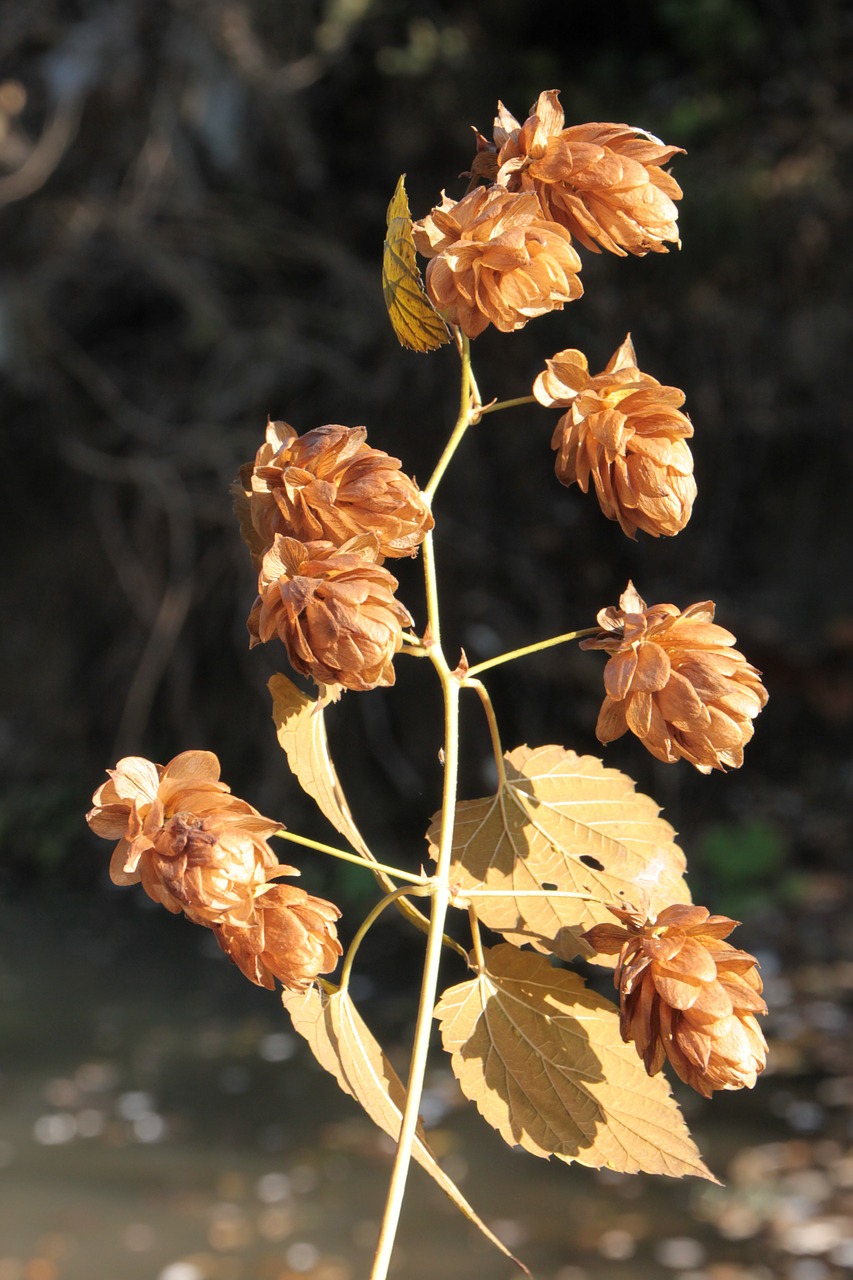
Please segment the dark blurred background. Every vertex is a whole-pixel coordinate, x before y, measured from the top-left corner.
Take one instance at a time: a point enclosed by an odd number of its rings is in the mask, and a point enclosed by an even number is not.
[[[22,918],[35,965],[39,940],[80,920],[87,937],[120,920],[125,939],[182,938],[180,921],[153,922],[136,892],[110,890],[107,846],[89,834],[81,818],[105,768],[131,752],[162,761],[191,746],[217,751],[230,786],[263,811],[320,840],[331,833],[288,776],[274,736],[265,681],[285,661],[274,645],[248,653],[245,621],[255,587],[230,509],[229,482],[260,445],[267,414],[306,430],[325,422],[368,425],[369,439],[425,482],[455,417],[459,366],[452,348],[424,357],[398,347],[382,307],[380,264],[386,206],[403,171],[416,218],[447,192],[462,194],[475,125],[488,135],[498,98],[521,120],[542,88],[560,88],[568,122],[628,121],[688,150],[673,166],[682,187],[681,252],[624,260],[584,253],[584,299],[512,336],[489,331],[474,344],[475,369],[484,398],[521,396],[556,349],[581,346],[597,372],[630,329],[642,369],[686,392],[700,493],[690,525],[675,539],[628,541],[591,498],[557,484],[549,442],[556,415],[536,407],[494,416],[470,433],[438,495],[437,543],[446,648],[473,660],[591,622],[633,580],[648,602],[716,600],[719,620],[763,673],[771,695],[740,773],[704,778],[686,766],[663,768],[627,737],[604,754],[656,798],[682,835],[697,899],[748,920],[740,942],[810,964],[853,963],[849,923],[853,725],[853,442],[849,372],[853,12],[842,0],[661,0],[619,7],[495,0],[490,5],[382,0],[32,0],[0,8],[0,376],[3,400],[5,567],[2,582],[0,889],[5,921]],[[417,868],[440,784],[435,686],[428,664],[398,660],[395,690],[345,696],[327,720],[353,810],[380,857]],[[597,753],[593,730],[601,695],[602,656],[561,647],[487,677],[507,745],[555,743]],[[348,937],[375,894],[360,872],[299,854],[307,886],[340,900]],[[404,989],[419,957],[405,931],[389,923],[365,952]],[[473,698],[466,721],[464,794],[483,794],[490,782],[487,742]],[[419,563],[398,562],[401,596],[424,624]],[[210,971],[229,999],[245,998],[224,965]]]

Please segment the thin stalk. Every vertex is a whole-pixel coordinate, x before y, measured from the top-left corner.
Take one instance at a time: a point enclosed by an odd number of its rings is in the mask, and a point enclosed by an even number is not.
[[[495,401],[479,409],[478,417],[508,409],[528,404],[537,403],[535,396],[529,395],[501,401]]]
[[[494,709],[488,692],[483,684],[479,680],[471,679],[468,673],[463,682],[463,688],[471,688],[475,690],[480,698],[486,717],[490,734],[494,759],[498,775],[498,788],[501,789],[506,786],[506,775],[501,741]]]
[[[462,365],[461,393],[459,414],[455,425],[442,454],[428,483],[422,493],[430,504],[445,472],[464,435],[480,408],[478,393],[475,401],[472,396],[473,377],[471,368],[469,339],[465,335],[461,335],[460,354]]]
[[[342,967],[339,990],[346,992],[354,959],[361,943],[372,925],[387,907],[404,895],[420,892],[422,894],[429,892],[428,885],[422,885],[418,891],[407,886],[401,886],[383,897],[370,911],[355,934],[349,947]]]
[[[481,975],[485,972],[486,966],[485,958],[483,950],[478,918],[473,907],[469,905],[468,911],[472,937],[472,942],[475,959],[478,971]]]
[[[483,662],[476,664],[468,669],[467,677],[473,677],[481,674],[485,671],[521,657],[527,656],[561,644],[598,633],[601,628],[591,627],[570,632],[504,653]]]
[[[378,870],[397,879],[404,880],[412,884],[421,885],[428,883],[428,878],[421,874],[415,874],[372,860],[368,860],[360,856],[293,833],[285,829],[279,829],[274,835],[291,842],[360,866],[374,873]]]
[[[445,713],[444,774],[441,821],[436,871],[432,881],[431,912],[420,997],[408,1079],[406,1100],[386,1204],[370,1280],[386,1280],[399,1221],[421,1104],[433,1013],[436,1001],[443,929],[450,899],[449,874],[458,782],[460,682],[453,676],[438,641],[440,633],[432,537],[430,533],[425,540],[423,558],[428,606],[429,632],[434,641],[429,653],[441,681]]]

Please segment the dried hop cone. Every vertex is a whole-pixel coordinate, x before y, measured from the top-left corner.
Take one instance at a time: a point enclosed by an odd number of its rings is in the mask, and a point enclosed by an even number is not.
[[[328,540],[339,546],[354,536],[370,532],[378,538],[380,558],[413,555],[434,523],[429,507],[412,480],[401,471],[401,461],[365,444],[366,428],[324,425],[299,436],[286,422],[268,422],[265,441],[252,464],[242,469],[233,489],[241,530],[258,566],[278,533],[305,541]]]
[[[221,947],[238,966],[245,976],[258,985],[272,989],[276,977],[287,990],[304,991],[319,974],[332,972],[342,951],[334,924],[341,912],[331,903],[292,885],[271,884],[259,890],[254,899],[251,918],[243,925],[226,922],[213,928]]]
[[[341,952],[334,924],[340,913],[334,905],[292,886],[275,883],[279,876],[300,874],[295,868],[279,864],[266,840],[282,826],[260,815],[250,804],[231,795],[227,786],[219,780],[219,761],[213,753],[187,750],[164,767],[134,756],[121,760],[95,794],[87,822],[98,835],[118,840],[109,869],[114,884],[140,883],[153,900],[213,930],[223,948],[253,982],[272,988],[274,976],[291,990],[303,990],[319,974],[333,969]]]
[[[337,686],[361,691],[394,684],[393,656],[402,648],[402,628],[414,622],[406,608],[393,596],[398,582],[387,570],[375,563],[378,543],[374,535],[361,535],[338,547],[327,541],[304,542],[277,534],[271,549],[265,554],[259,579],[259,595],[248,619],[251,647],[279,635],[293,668],[324,686]]]
[[[591,476],[603,512],[633,538],[638,528],[653,536],[674,536],[688,523],[696,495],[692,455],[686,441],[694,433],[689,419],[680,409],[685,397],[678,388],[664,386],[638,369],[633,344],[629,334],[599,375],[589,376],[587,358],[577,349],[558,352],[533,384],[534,395],[545,407],[566,408],[554,431],[551,444],[557,453],[555,472],[565,486],[577,483],[586,494]]]
[[[429,259],[425,280],[427,293],[435,308],[471,338],[478,336],[490,323],[505,333],[522,328],[530,319],[563,308],[564,304],[581,296],[583,289],[578,274],[582,265],[565,228],[545,219],[534,194],[511,194],[500,186],[477,187],[457,203],[447,198],[412,228],[418,251]]]
[[[582,649],[601,649],[611,655],[603,673],[606,693],[595,731],[602,744],[610,743],[630,729],[656,758],[669,763],[684,758],[706,774],[713,768],[738,767],[743,763],[743,749],[754,733],[753,721],[768,700],[758,672],[734,647],[735,636],[715,623],[713,602],[697,603],[682,611],[670,603],[648,607],[629,581],[618,608],[611,606],[598,612],[599,634],[581,642]]]
[[[220,766],[216,755],[205,751],[186,751],[162,767],[140,757],[123,758],[109,774],[109,780],[97,790],[86,822],[97,835],[118,841],[111,859],[110,878],[118,885],[141,883],[147,895],[174,913],[182,911],[195,922],[210,926],[226,916],[238,922],[250,918],[252,893],[267,882],[269,874],[297,874],[292,868],[280,866],[266,839],[282,826],[260,815],[250,804],[230,794],[228,786],[219,780]]]
[[[494,127],[496,181],[511,191],[533,191],[538,196],[544,217],[562,225],[585,247],[597,253],[603,248],[620,256],[667,252],[665,241],[680,244],[677,228],[678,211],[674,202],[683,195],[677,181],[661,167],[684,149],[667,145],[646,131],[622,124],[594,122],[566,128],[557,90],[543,91],[523,126],[500,104]]]
[[[597,924],[582,936],[599,953],[619,956],[614,978],[621,1000],[620,1027],[623,1040],[634,1043],[650,1076],[658,1073],[667,1058],[681,1079],[706,1097],[715,1091],[753,1087],[765,1064],[767,1046],[755,1016],[766,1012],[756,958],[723,941],[738,923],[724,916],[710,915],[705,907],[677,903],[664,909],[654,918],[629,908],[608,908],[623,924]]]

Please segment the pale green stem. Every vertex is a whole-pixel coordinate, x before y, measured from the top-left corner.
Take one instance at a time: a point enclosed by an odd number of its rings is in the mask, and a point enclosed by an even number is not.
[[[415,893],[421,896],[429,892],[428,884],[423,884],[417,890],[404,885],[384,896],[370,911],[355,934],[349,947],[342,967],[339,990],[343,992],[347,991],[351,971],[355,956],[361,943],[372,925],[387,907],[403,896]]]
[[[479,922],[475,910],[473,906],[469,905],[468,911],[472,937],[472,942],[475,959],[478,971],[481,975],[485,972],[486,966],[479,926]]]
[[[379,870],[394,878],[404,880],[412,884],[421,885],[428,883],[428,878],[421,874],[414,874],[382,863],[374,860],[370,861],[360,856],[293,833],[285,829],[281,829],[273,834],[288,841],[363,867],[372,872]]]
[[[503,410],[533,403],[537,403],[535,396],[529,395],[501,401],[496,401],[482,407],[478,413],[478,418],[491,413],[495,413]]]
[[[449,668],[438,641],[440,631],[432,538],[430,533],[425,541],[423,560],[427,593],[429,635],[434,641],[429,653],[441,681],[445,712],[444,773],[441,821],[436,871],[432,881],[431,912],[417,1020],[414,1036],[405,1104],[390,1185],[370,1280],[386,1280],[396,1236],[419,1117],[433,1015],[436,999],[443,930],[450,898],[449,874],[458,781],[459,724],[458,719],[460,683]]]
[[[479,675],[485,671],[519,658],[540,652],[546,649],[584,637],[593,635],[598,633],[601,628],[593,627],[578,630],[567,633],[504,653],[469,668],[466,674],[468,678]]]
[[[501,741],[494,709],[488,692],[483,684],[479,680],[471,679],[467,673],[463,683],[463,688],[471,688],[475,690],[480,698],[486,716],[490,734],[494,759],[498,775],[498,790],[502,789],[506,784],[506,775]]]
[[[434,662],[434,651],[441,648],[440,618],[438,606],[437,583],[433,535],[429,532],[422,545],[422,563],[424,571],[427,614],[428,620],[427,631],[429,638],[428,655]]]
[[[465,433],[480,410],[479,393],[474,400],[472,392],[474,386],[470,358],[470,343],[467,337],[461,334],[460,355],[462,363],[462,382],[459,414],[453,430],[442,454],[428,483],[423,492],[425,498],[430,503],[445,472]]]

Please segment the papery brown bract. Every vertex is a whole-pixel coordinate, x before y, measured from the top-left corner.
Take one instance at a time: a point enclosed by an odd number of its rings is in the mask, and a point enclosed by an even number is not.
[[[683,529],[689,519],[696,494],[692,455],[686,441],[694,433],[689,419],[680,409],[685,395],[677,388],[664,386],[638,369],[633,344],[629,334],[599,375],[589,376],[586,356],[574,349],[558,352],[534,381],[533,394],[545,407],[566,408],[554,431],[551,444],[557,453],[555,472],[565,486],[577,483],[586,494],[591,476],[603,512],[633,538],[639,529],[653,536],[671,536]]]
[[[711,915],[705,907],[677,903],[649,917],[633,908],[609,908],[623,925],[598,924],[582,936],[597,952],[620,955],[613,979],[621,998],[620,1030],[624,1041],[634,1043],[650,1075],[656,1075],[667,1058],[681,1079],[706,1097],[716,1091],[753,1087],[765,1064],[767,1047],[755,1015],[767,1013],[756,958],[723,941],[738,923],[725,916]]]
[[[276,977],[289,991],[304,991],[317,976],[333,971],[342,952],[334,923],[342,913],[332,903],[291,885],[269,884],[254,895],[250,917],[243,926],[227,921],[214,926],[214,932],[221,947],[253,983],[272,990]]]
[[[305,541],[328,540],[339,546],[353,537],[367,533],[376,534],[379,558],[413,555],[434,523],[429,507],[412,480],[401,471],[401,461],[365,444],[366,428],[329,424],[299,435],[288,423],[269,421],[265,441],[257,453],[254,464],[243,468],[234,487],[235,503],[244,537],[257,566],[278,533]]]
[[[433,306],[471,338],[478,336],[490,323],[505,333],[520,329],[532,318],[563,308],[564,304],[581,296],[583,289],[578,274],[582,265],[566,229],[545,218],[534,194],[509,194],[502,186],[478,187],[456,203],[448,198],[412,227],[418,252],[430,259],[426,271],[426,289]]]
[[[661,167],[684,149],[665,144],[648,132],[623,124],[595,122],[566,128],[557,90],[543,91],[523,126],[500,103],[493,133],[498,152],[496,181],[511,191],[534,191],[541,204],[543,216],[564,226],[585,247],[597,253],[603,248],[620,256],[668,251],[665,242],[679,243],[675,202],[683,193],[674,178]]]
[[[186,751],[163,767],[139,757],[124,757],[110,773],[110,780],[97,789],[86,821],[97,835],[118,841],[110,865],[111,880],[120,886],[141,883],[147,895],[174,913],[182,911],[194,921],[209,926],[224,916],[241,921],[250,916],[252,892],[266,883],[270,874],[299,874],[294,868],[280,865],[266,840],[282,826],[262,816],[248,803],[230,794],[229,788],[221,780],[218,757],[207,751]]]
[[[338,547],[327,541],[303,542],[277,534],[272,547],[264,557],[259,580],[259,596],[248,618],[251,646],[279,636],[295,669],[320,684],[362,691],[395,683],[393,658],[402,646],[402,628],[414,622],[406,608],[393,596],[398,583],[386,569],[375,563],[379,544],[373,535],[361,535]]]
[[[606,695],[595,731],[602,744],[613,741],[630,729],[656,758],[669,763],[684,757],[703,772],[742,765],[744,745],[753,737],[753,721],[768,700],[758,672],[736,648],[734,635],[714,623],[714,603],[700,602],[682,611],[670,603],[648,607],[630,582],[617,607],[607,607],[596,616],[602,632],[580,643],[582,649],[601,649],[611,655],[604,672]]]

